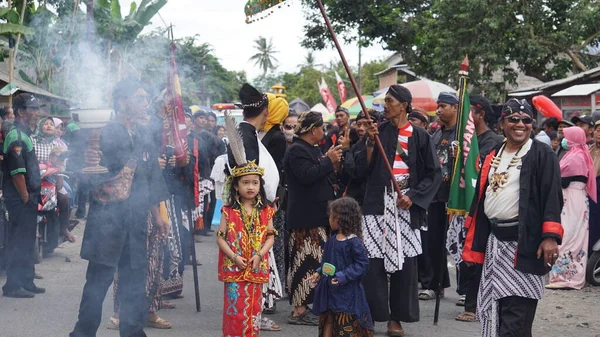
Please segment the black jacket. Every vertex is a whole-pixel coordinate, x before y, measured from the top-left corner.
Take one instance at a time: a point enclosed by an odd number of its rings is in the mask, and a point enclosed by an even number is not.
[[[543,258],[537,259],[537,251],[543,239],[548,238],[555,238],[560,246],[562,240],[563,230],[561,223],[561,213],[563,205],[560,170],[557,157],[551,148],[534,139],[530,150],[522,159],[522,165],[520,177],[519,206],[519,233],[517,253],[515,260],[515,269],[525,273],[540,275],[546,274],[551,268],[545,265]],[[488,185],[488,177],[493,158],[501,146],[499,146],[487,155],[481,170],[476,187],[476,194],[468,217],[464,225],[468,230],[462,256],[465,261],[483,264],[485,256],[487,242],[491,231],[491,226],[484,209],[485,195]]]
[[[318,146],[313,146],[299,138],[295,138],[293,144],[287,149],[284,161],[285,178],[288,191],[288,197],[286,220],[286,226],[288,230],[297,229],[306,229],[329,226],[327,211],[328,202],[336,198],[332,183],[334,178],[333,173],[333,165],[330,158],[324,157]]]
[[[287,148],[287,144],[285,136],[278,125],[274,125],[264,136],[261,141],[265,147],[271,155],[277,167],[280,174],[280,182],[283,182],[283,165],[285,153]]]
[[[414,204],[410,209],[412,228],[418,228],[426,223],[427,215],[427,210],[437,191],[441,181],[441,171],[432,140],[428,133],[421,127],[413,126],[413,133],[408,142],[408,164],[410,177],[409,182],[410,190],[407,194]],[[367,159],[366,150],[362,151],[355,156],[358,176],[367,174],[367,181],[363,204],[363,215],[384,215],[383,197],[386,186],[390,186],[390,177],[383,160],[376,146],[373,153],[371,165],[367,165]],[[388,121],[379,126],[379,136],[389,161],[393,165],[398,143],[398,128]],[[357,143],[364,147],[365,138]]]

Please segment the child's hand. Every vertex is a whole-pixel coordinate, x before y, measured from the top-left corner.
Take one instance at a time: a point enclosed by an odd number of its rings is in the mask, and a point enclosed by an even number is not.
[[[241,269],[246,269],[247,265],[247,260],[244,258],[238,255],[237,254],[234,258],[234,261],[237,266]]]
[[[314,273],[314,274],[310,276],[308,280],[314,288],[315,285],[316,286],[319,281],[320,277],[320,274],[318,273]]]
[[[331,281],[331,284],[334,285],[339,285],[339,282],[338,282],[337,278],[334,277]]]
[[[252,265],[252,269],[256,271],[259,269],[260,264],[261,260],[262,260],[260,256],[256,255],[254,255],[250,260],[250,262],[248,262]]]

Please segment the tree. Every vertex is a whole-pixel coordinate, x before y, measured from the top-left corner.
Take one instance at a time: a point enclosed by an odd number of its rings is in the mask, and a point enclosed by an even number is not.
[[[274,70],[278,61],[275,57],[274,54],[278,53],[273,46],[272,39],[267,40],[261,36],[254,41],[255,45],[254,47],[258,52],[249,59],[249,60],[254,62],[254,65],[259,67],[263,71],[263,75],[266,75],[269,70]]]
[[[475,86],[487,91],[504,87],[505,82],[512,83],[516,82],[517,70],[543,81],[564,77],[570,71],[579,72],[600,64],[600,57],[589,52],[589,47],[600,43],[600,7],[597,0],[541,0],[519,1],[466,0],[460,1],[430,0],[394,0],[378,1],[342,0],[324,0],[335,29],[344,39],[352,39],[357,30],[366,42],[376,43],[380,41],[389,49],[399,53],[408,64],[420,75],[439,81],[457,83],[457,70],[464,56],[468,55],[471,62],[470,75]],[[306,37],[302,44],[307,47],[321,49],[329,44],[329,37],[310,0],[304,0],[308,23],[305,27]]]

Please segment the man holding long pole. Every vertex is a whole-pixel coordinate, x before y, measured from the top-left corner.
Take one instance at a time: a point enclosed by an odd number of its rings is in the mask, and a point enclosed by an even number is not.
[[[367,181],[363,207],[364,220],[363,227],[363,238],[370,260],[368,273],[363,282],[372,317],[376,321],[388,321],[387,330],[389,336],[404,336],[404,331],[400,322],[419,322],[419,304],[417,296],[417,257],[422,251],[420,229],[426,225],[426,211],[435,195],[441,180],[440,168],[431,139],[424,129],[412,125],[408,120],[408,115],[412,110],[410,92],[404,86],[392,85],[385,98],[384,113],[388,121],[378,126],[371,123],[367,129],[368,137],[360,141],[366,150],[356,155],[359,169],[367,175]],[[401,187],[401,195],[396,194],[386,171],[384,157],[393,163],[394,182]],[[380,137],[384,154],[374,147],[374,143],[376,135]],[[390,277],[388,286],[388,273]]]

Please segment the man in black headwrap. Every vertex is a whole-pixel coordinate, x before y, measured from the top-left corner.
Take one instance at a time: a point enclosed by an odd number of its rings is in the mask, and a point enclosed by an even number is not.
[[[369,256],[369,270],[363,282],[373,321],[388,321],[388,336],[403,336],[404,332],[400,322],[415,322],[419,320],[418,279],[417,256],[422,253],[420,229],[427,225],[426,211],[438,188],[441,179],[440,168],[430,136],[423,128],[413,126],[408,120],[408,115],[411,111],[411,93],[404,86],[392,85],[385,97],[384,114],[387,121],[376,126],[371,122],[367,130],[368,136],[356,144],[365,148],[356,158],[358,175],[364,174],[367,178],[363,204],[363,240]],[[392,167],[394,178],[402,190],[402,195],[396,195],[392,186],[389,172],[385,166],[383,156],[387,157]],[[378,133],[385,153],[383,155],[375,146],[375,138]]]
[[[462,256],[464,261],[483,265],[477,308],[477,315],[482,325],[482,336],[517,336],[530,337],[538,300],[543,297],[544,283],[543,276],[549,271],[558,257],[558,246],[561,242],[564,231],[561,224],[561,211],[563,204],[559,163],[549,146],[530,138],[533,120],[531,106],[524,100],[513,99],[505,103],[502,110],[501,126],[507,141],[489,153],[484,160],[477,183],[473,203],[465,224],[467,234]]]
[[[456,137],[456,125],[459,100],[454,92],[441,92],[437,100],[438,106],[436,112],[441,128],[431,136],[436,148],[437,158],[441,166],[442,182],[433,201],[428,210],[428,226],[423,238],[423,253],[419,258],[419,274],[423,290],[419,295],[419,299],[424,300],[436,299],[436,291],[442,281],[442,288],[450,288],[450,283],[447,266],[445,244],[444,240],[447,222],[446,204],[448,200],[454,160],[454,155],[452,151],[452,143]]]

